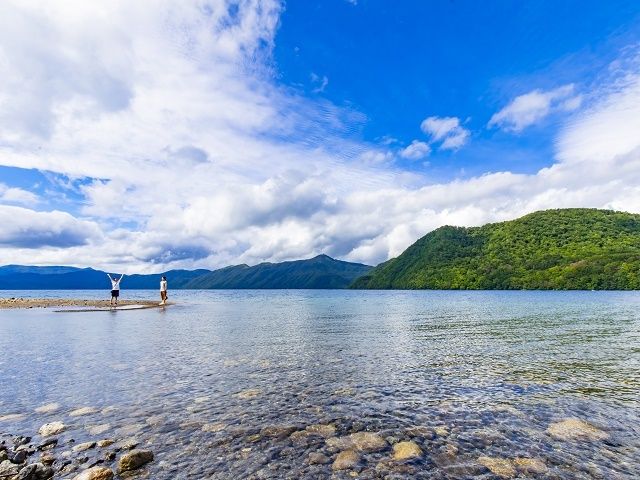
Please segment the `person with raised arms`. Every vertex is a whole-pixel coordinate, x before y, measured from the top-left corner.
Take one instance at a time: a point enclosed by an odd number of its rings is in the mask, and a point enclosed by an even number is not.
[[[167,294],[167,281],[166,276],[162,276],[161,278],[160,285],[160,291],[161,301],[159,305],[165,305],[168,297]]]
[[[120,283],[124,276],[124,274],[123,273],[119,279],[114,279],[108,272],[107,274],[112,284],[110,305],[114,307],[114,300],[117,307],[120,288]]]

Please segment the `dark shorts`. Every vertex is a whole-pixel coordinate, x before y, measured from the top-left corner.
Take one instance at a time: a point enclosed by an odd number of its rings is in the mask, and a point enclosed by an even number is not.
[[[118,298],[119,296],[119,290],[112,290],[111,292],[111,296],[114,297]]]

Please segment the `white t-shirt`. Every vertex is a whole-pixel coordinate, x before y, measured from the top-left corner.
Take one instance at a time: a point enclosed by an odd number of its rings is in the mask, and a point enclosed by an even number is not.
[[[111,280],[112,286],[112,290],[119,290],[119,284],[121,279],[116,279],[118,280],[112,279]]]
[[[167,281],[165,280],[161,280],[160,285],[160,291],[162,292],[167,291]]]

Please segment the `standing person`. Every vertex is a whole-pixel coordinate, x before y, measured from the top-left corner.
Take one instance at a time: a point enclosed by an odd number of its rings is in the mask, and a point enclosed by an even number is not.
[[[111,294],[111,298],[110,303],[113,307],[115,300],[115,307],[116,305],[117,307],[120,288],[120,283],[124,275],[123,273],[120,278],[116,280],[116,279],[112,278],[110,274],[108,273],[107,273],[112,285]]]
[[[160,285],[160,292],[161,300],[160,305],[165,305],[168,297],[167,292],[167,281],[166,276],[162,276],[161,278]]]

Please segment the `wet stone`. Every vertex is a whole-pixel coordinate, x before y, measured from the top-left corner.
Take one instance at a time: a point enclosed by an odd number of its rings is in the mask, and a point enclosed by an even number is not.
[[[550,435],[555,439],[567,441],[574,440],[605,440],[610,436],[603,431],[583,420],[575,418],[569,418],[564,420],[550,424],[546,431]]]
[[[19,467],[8,460],[5,460],[0,463],[0,478],[9,477],[13,475],[17,475],[19,471]]]
[[[72,448],[72,451],[77,453],[78,452],[82,452],[96,447],[96,442],[86,442],[77,445]]]
[[[49,403],[36,408],[35,407],[35,412],[38,413],[43,414],[47,414],[54,413],[60,409],[60,404],[56,403]]]
[[[495,475],[501,478],[511,478],[515,477],[517,473],[514,465],[512,461],[508,459],[499,458],[482,456],[478,458],[478,462],[482,465],[488,469]]]
[[[262,391],[259,389],[248,389],[239,392],[233,395],[234,397],[245,400],[255,398],[261,395]]]
[[[112,480],[114,475],[111,469],[99,466],[95,466],[88,469],[73,477],[73,480]]]
[[[356,466],[360,460],[360,455],[354,450],[346,450],[339,453],[333,463],[332,468],[334,470],[343,470],[350,469]]]
[[[519,471],[526,474],[543,474],[547,472],[548,468],[542,460],[533,458],[516,458],[513,462],[517,469]]]
[[[318,452],[313,452],[309,454],[308,459],[308,463],[311,465],[319,465],[326,464],[330,462],[330,458],[323,454]]]
[[[81,407],[70,412],[69,415],[73,417],[91,415],[96,413],[99,411],[95,408],[91,407]]]
[[[21,450],[14,453],[15,454],[9,456],[10,461],[15,464],[20,464],[25,462],[27,458],[27,451],[23,450]]]
[[[53,477],[54,473],[53,469],[41,463],[35,463],[26,466],[21,469],[18,474],[17,480],[45,480]]]
[[[287,437],[295,431],[296,431],[296,427],[292,425],[271,425],[263,428],[260,432],[262,436],[275,438],[279,438],[281,439]]]
[[[215,423],[208,423],[202,426],[202,431],[206,432],[213,433],[219,432],[223,430],[227,427],[227,424],[221,422],[217,422]]]
[[[104,439],[97,442],[97,446],[101,448],[107,447],[114,444],[115,442],[114,440],[110,439]]]
[[[44,437],[49,436],[56,435],[65,431],[66,427],[63,423],[59,421],[52,422],[42,425],[38,431],[39,434]]]
[[[118,473],[130,471],[138,469],[146,464],[150,462],[154,459],[154,453],[148,450],[132,450],[121,457],[118,462]]]
[[[100,435],[109,430],[112,427],[108,424],[101,424],[99,425],[95,425],[87,427],[86,429],[90,435]]]
[[[409,441],[405,441],[397,443],[393,447],[393,460],[399,461],[417,458],[421,457],[423,453],[421,449],[415,442]]]
[[[48,439],[41,443],[36,447],[36,449],[41,451],[45,451],[53,449],[57,444],[59,439],[55,438],[50,438],[52,439]]]

